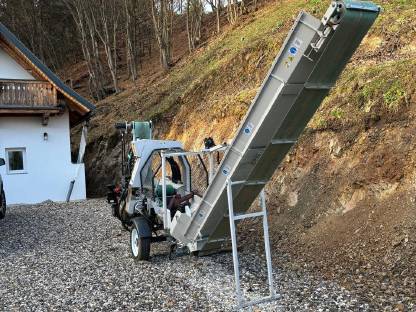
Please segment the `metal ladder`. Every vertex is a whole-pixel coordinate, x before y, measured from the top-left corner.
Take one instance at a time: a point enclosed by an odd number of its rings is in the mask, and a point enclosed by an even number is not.
[[[236,181],[234,182],[229,179],[227,181],[227,197],[229,213],[229,218],[232,247],[233,261],[236,292],[237,304],[237,309],[248,308],[258,304],[269,302],[278,298],[274,289],[273,274],[270,246],[266,201],[264,187],[259,196],[260,203],[262,210],[258,212],[242,214],[234,214],[233,191],[232,189],[234,185],[248,184],[248,181]],[[269,296],[253,300],[247,301],[245,300],[241,290],[239,260],[237,246],[236,221],[251,218],[256,218],[260,216],[263,220],[263,226],[265,250],[266,257],[268,278]],[[250,184],[255,183],[265,185],[265,183],[261,181],[257,182],[249,182]]]

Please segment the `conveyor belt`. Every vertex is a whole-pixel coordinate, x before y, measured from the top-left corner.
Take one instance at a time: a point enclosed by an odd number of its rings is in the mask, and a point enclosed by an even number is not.
[[[278,166],[294,144],[321,103],[335,83],[340,74],[379,14],[380,8],[371,2],[347,1],[334,1],[323,18],[319,20],[306,13],[300,13],[281,50],[262,85],[211,183],[205,193],[201,202],[192,208],[192,217],[182,213],[172,224],[171,234],[177,239],[192,246],[192,250],[207,251],[220,248],[223,238],[229,236],[229,227],[226,188],[227,179],[244,182],[233,187],[234,205],[234,213],[241,213],[247,211],[264,186],[272,176]]]

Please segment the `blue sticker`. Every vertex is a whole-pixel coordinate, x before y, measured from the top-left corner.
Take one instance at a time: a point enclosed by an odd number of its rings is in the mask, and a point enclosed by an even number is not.
[[[225,166],[222,171],[223,175],[227,176],[229,173],[231,169],[229,166]]]
[[[289,51],[292,55],[296,55],[298,50],[297,49],[296,47],[291,47],[289,50]]]
[[[250,121],[243,130],[244,134],[246,135],[250,135],[252,133],[254,126]]]

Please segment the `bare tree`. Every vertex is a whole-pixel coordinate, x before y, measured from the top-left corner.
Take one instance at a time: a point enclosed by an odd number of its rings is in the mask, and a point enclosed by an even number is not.
[[[103,99],[106,95],[106,91],[104,85],[105,78],[103,66],[100,55],[100,47],[104,49],[106,59],[113,86],[114,92],[119,92],[117,72],[118,64],[118,40],[119,22],[122,12],[119,8],[119,0],[101,0],[95,1],[73,0],[65,0],[65,2],[70,9],[72,15],[77,26],[84,57],[86,61],[90,78],[90,91],[92,95],[98,99]]]
[[[188,42],[189,50],[192,51],[196,48],[200,40],[201,36],[201,28],[202,16],[204,11],[203,4],[201,0],[188,0],[186,8],[186,24],[187,28]]]
[[[168,69],[171,65],[172,51],[172,42],[171,42],[173,15],[173,0],[150,0],[151,8],[151,12],[154,28],[155,35],[160,49],[160,60],[161,64],[164,69]]]
[[[246,8],[245,1],[243,0],[237,1],[239,0],[228,0],[228,3],[226,7],[227,9],[227,18],[229,22],[229,23],[233,25],[237,23],[239,16],[243,14],[246,10]]]
[[[65,61],[69,59],[79,47],[74,39],[76,31],[69,12],[62,0],[51,1],[43,0],[0,0],[0,15],[1,21],[10,29],[45,63],[54,69],[61,67]]]
[[[149,57],[152,53],[152,49],[155,35],[154,34],[154,26],[152,17],[149,13],[150,9],[147,1],[143,1],[139,0],[139,4],[136,15],[137,31],[136,49],[137,51],[138,57],[146,55],[146,53]],[[139,61],[141,60],[139,57]]]
[[[137,73],[137,56],[138,54],[136,42],[137,39],[135,18],[134,14],[136,13],[136,9],[137,5],[136,0],[124,0],[125,17],[126,39],[126,61],[129,74],[130,77],[133,81],[137,79],[138,74]]]
[[[227,7],[226,5],[227,11],[227,18],[230,24],[234,24],[237,22],[239,14],[238,9],[238,4],[237,0],[229,0],[228,3]]]
[[[216,15],[217,29],[217,33],[220,33],[220,12],[222,8],[222,1],[220,0],[216,0]]]
[[[64,0],[72,15],[78,30],[80,42],[84,58],[87,65],[89,76],[89,88],[92,96],[99,100],[105,98],[105,89],[103,83],[103,70],[99,55],[98,43],[97,40],[93,20],[90,13],[91,11],[88,6],[88,3],[82,0]]]
[[[206,0],[206,2],[210,5],[212,12],[215,12],[216,16],[216,27],[217,33],[220,33],[220,16],[223,5],[222,0]]]
[[[90,9],[90,14],[96,34],[100,39],[105,51],[108,67],[109,68],[113,84],[114,90],[117,94],[119,91],[118,85],[117,70],[118,63],[117,60],[118,56],[117,41],[118,36],[117,35],[121,11],[119,9],[119,1],[115,0],[99,0],[96,2],[91,2],[89,7]],[[93,5],[92,3],[95,3],[99,5]]]

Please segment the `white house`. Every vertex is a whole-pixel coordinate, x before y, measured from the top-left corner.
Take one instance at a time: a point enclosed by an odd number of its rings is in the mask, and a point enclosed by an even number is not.
[[[20,204],[37,203],[47,200],[58,201],[86,199],[86,194],[84,165],[82,162],[85,145],[86,125],[96,107],[68,87],[9,31],[5,26],[0,23],[0,158],[5,158],[6,166],[0,167],[0,173],[3,179],[6,196],[8,204]],[[84,127],[81,135],[80,151],[76,163],[71,162],[70,128],[83,123]]]

